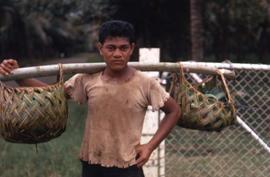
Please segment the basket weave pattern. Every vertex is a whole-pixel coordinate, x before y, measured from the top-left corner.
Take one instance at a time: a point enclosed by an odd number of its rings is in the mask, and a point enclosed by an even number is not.
[[[227,99],[225,102],[217,100],[215,97],[209,96],[201,92],[197,87],[193,85],[188,81],[186,79],[184,73],[182,68],[178,79],[175,74],[170,90],[171,95],[178,103],[181,109],[182,114],[180,119],[178,123],[179,126],[186,128],[201,130],[212,131],[220,131],[224,128],[230,125],[234,124],[236,117],[236,111],[231,97],[226,83],[223,75],[221,75],[221,85],[224,90]]]
[[[3,138],[8,141],[18,143],[28,143],[32,144],[49,141],[53,138],[60,136],[65,130],[67,119],[68,112],[67,109],[67,102],[65,97],[63,83],[62,74],[60,74],[60,81],[56,84],[43,87],[22,87],[16,88],[8,87],[2,84],[0,88],[0,131]]]

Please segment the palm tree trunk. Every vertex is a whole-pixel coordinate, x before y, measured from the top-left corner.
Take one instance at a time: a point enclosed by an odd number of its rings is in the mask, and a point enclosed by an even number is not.
[[[203,14],[202,16],[203,10],[203,0],[190,0],[190,26],[191,44],[191,59],[194,60],[198,61],[202,61],[204,57],[204,46],[203,48],[204,39],[203,34],[204,30],[203,21]]]

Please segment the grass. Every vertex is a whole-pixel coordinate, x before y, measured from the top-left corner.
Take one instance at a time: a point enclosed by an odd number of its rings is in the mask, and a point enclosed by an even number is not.
[[[222,177],[228,176],[233,177],[249,177],[260,176],[265,177],[270,173],[270,169],[267,168],[270,164],[269,154],[262,150],[260,146],[253,141],[252,138],[241,132],[235,132],[231,130],[224,130],[228,133],[217,134],[217,133],[210,134],[176,128],[170,135],[167,140],[166,151],[166,177]],[[0,138],[0,177],[80,177],[81,171],[81,166],[78,158],[80,145],[82,138],[84,126],[84,119],[86,116],[86,107],[69,102],[69,116],[67,130],[59,137],[47,143],[38,144],[37,151],[35,145],[8,143]],[[234,135],[238,133],[238,136],[227,137],[229,135]]]
[[[211,138],[218,134],[209,135],[195,131],[187,131],[182,129],[176,128],[172,134],[167,139],[166,156],[166,177],[223,177],[227,176],[234,177],[243,177],[266,176],[270,173],[270,169],[266,168],[270,165],[268,154],[257,145],[248,146],[248,144],[253,144],[249,136],[245,136],[245,134],[241,134],[234,140],[233,140],[222,135],[218,138]],[[84,119],[86,115],[86,106],[81,106],[71,102],[69,104],[69,116],[67,130],[59,137],[47,143],[38,144],[36,151],[36,145],[19,144],[9,143],[0,139],[0,177],[79,177],[81,173],[81,166],[78,157],[84,126]],[[178,137],[174,137],[174,135],[179,135],[183,138]],[[230,146],[234,141],[236,144]],[[237,141],[241,146],[237,145]]]
[[[178,157],[180,156],[175,154],[173,155],[166,155],[166,159],[171,159],[166,163],[167,173],[166,173],[168,177],[196,177],[194,176],[203,177],[213,177],[211,176],[220,177],[228,177],[226,176],[233,177],[260,177],[258,176],[264,177],[269,176],[269,170],[267,167],[269,164],[269,160],[267,163],[264,156],[269,154],[260,154],[256,156],[256,159],[253,159],[246,155],[246,156],[238,152],[231,152],[223,155],[217,154],[219,155],[209,154],[204,156],[184,157]]]
[[[42,143],[37,145],[37,150],[35,145],[23,144],[9,143],[0,138],[0,176],[3,177],[69,177],[79,177],[81,172],[80,171],[80,162],[78,158],[81,141],[83,132],[84,124],[84,119],[86,115],[86,106],[80,106],[76,104],[71,102],[69,105],[69,118],[67,126],[67,129],[60,137],[50,141],[47,143]]]
[[[228,128],[219,133],[211,133],[189,130],[177,127],[172,132],[167,139],[166,146],[166,153],[165,157],[166,177],[213,177],[211,176],[220,177],[264,177],[269,176],[270,171],[269,167],[270,163],[269,153],[263,149],[261,145],[248,134],[239,127],[233,126],[235,127]]]

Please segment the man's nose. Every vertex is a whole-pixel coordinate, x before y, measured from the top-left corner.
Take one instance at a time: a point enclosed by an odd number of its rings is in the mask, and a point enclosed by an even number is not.
[[[114,57],[118,58],[122,56],[122,54],[120,50],[120,49],[117,48],[114,52],[113,55]]]

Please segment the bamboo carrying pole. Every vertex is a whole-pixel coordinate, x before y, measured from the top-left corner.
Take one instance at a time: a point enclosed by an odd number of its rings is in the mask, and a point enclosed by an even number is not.
[[[26,78],[39,77],[54,75],[57,75],[59,72],[59,68],[57,64],[53,65],[48,65],[38,66],[19,68],[14,70],[11,74],[6,76],[0,75],[0,80],[4,81],[7,80],[13,80]],[[93,73],[101,71],[105,68],[105,63],[74,63],[70,64],[63,64],[64,74],[87,73]],[[179,72],[179,63],[170,63],[166,62],[154,64],[144,64],[136,62],[130,62],[129,65],[143,71],[156,71]],[[181,62],[185,71],[195,73],[214,74],[218,74],[216,73],[217,68],[212,66],[203,65],[198,65],[194,62]],[[235,77],[235,73],[229,70],[223,70],[222,71],[226,77],[232,79]]]
[[[196,66],[201,67],[213,67],[218,68],[229,69],[240,70],[238,69],[247,70],[255,70],[266,71],[270,71],[270,65],[264,64],[258,64],[240,63],[223,63],[205,62],[192,62],[189,61],[185,62],[180,62],[185,64],[185,63],[189,64],[194,63],[192,64],[196,63]]]

